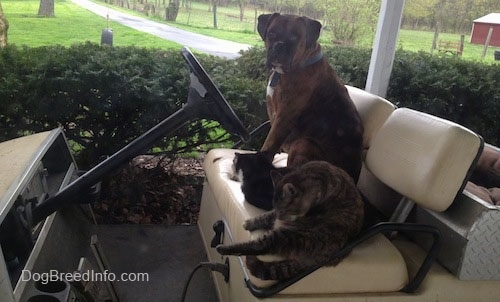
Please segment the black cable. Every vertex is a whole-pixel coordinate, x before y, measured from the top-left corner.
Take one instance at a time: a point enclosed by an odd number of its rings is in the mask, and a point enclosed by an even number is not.
[[[180,302],[184,302],[186,297],[188,287],[192,279],[192,278],[198,269],[203,268],[208,268],[212,271],[216,271],[220,273],[224,276],[224,279],[227,283],[229,280],[229,263],[226,258],[226,264],[207,262],[201,262],[193,269],[188,278],[183,290]]]
[[[188,287],[190,283],[192,278],[196,271],[202,267],[202,263],[199,263],[192,271],[190,274],[186,283],[184,286],[181,298],[181,300],[179,301],[184,302],[185,300],[185,299]]]

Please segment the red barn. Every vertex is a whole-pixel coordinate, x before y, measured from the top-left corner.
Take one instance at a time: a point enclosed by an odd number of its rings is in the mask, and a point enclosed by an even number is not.
[[[489,46],[495,46],[500,47],[500,13],[491,13],[473,21],[473,24],[470,42],[474,44],[479,44],[484,45],[486,41],[490,27],[494,29],[490,40]]]

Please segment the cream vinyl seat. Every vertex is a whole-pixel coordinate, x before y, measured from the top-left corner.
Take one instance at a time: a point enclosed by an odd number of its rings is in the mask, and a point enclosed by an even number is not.
[[[384,235],[379,235],[352,252],[351,254],[335,267],[324,267],[316,271],[300,281],[284,290],[282,294],[325,294],[359,292],[387,292],[398,291],[408,283],[408,275],[405,262],[398,251]],[[207,155],[204,162],[207,180],[211,188],[204,187],[200,223],[204,225],[205,212],[210,212],[214,210],[207,207],[218,207],[215,211],[220,213],[219,219],[223,221],[226,228],[223,233],[229,237],[222,242],[239,242],[253,239],[261,233],[253,234],[243,229],[242,225],[245,220],[264,212],[246,202],[243,194],[240,189],[241,183],[232,180],[232,162],[235,152],[242,152],[238,150],[226,149],[213,149]],[[277,282],[264,281],[248,274],[247,275],[254,286],[260,288],[265,288]],[[280,154],[275,157],[274,164],[283,166],[286,162],[286,154]],[[220,257],[215,249],[211,248],[207,251],[211,261]],[[384,278],[373,278],[374,274],[378,274],[384,271]],[[211,241],[213,234],[207,234],[206,243]],[[210,226],[216,221],[206,224]],[[238,283],[243,280],[233,280]],[[269,261],[274,258],[268,256]],[[246,270],[243,264],[241,269]],[[352,282],[355,277],[357,282]]]
[[[372,94],[355,87],[346,85],[349,94],[360,116],[364,126],[363,143],[363,147],[366,153],[373,138],[380,128],[390,115],[396,108],[394,104],[383,98]]]
[[[385,100],[371,97],[366,92],[352,88],[348,88],[352,98],[360,112],[365,128],[364,144],[367,149],[365,164],[369,171],[384,183],[404,196],[414,201],[417,205],[439,211],[446,209],[461,190],[470,170],[482,147],[482,139],[467,129],[458,125],[414,110],[402,108],[394,110],[394,106]],[[246,279],[246,286],[255,296],[266,297],[276,294],[289,296],[342,294],[349,293],[372,293],[395,292],[408,288],[409,277],[406,262],[396,247],[382,234],[370,234],[367,241],[355,246],[347,257],[335,267],[322,267],[301,279],[282,286],[253,277],[247,272],[243,259],[233,262],[239,257],[230,257],[232,275],[227,286],[216,280],[221,300],[235,299],[234,295],[238,286],[245,286],[241,280],[234,279],[233,274]],[[207,180],[204,188],[199,223],[209,260],[222,262],[226,259],[220,256],[210,245],[213,234],[206,230],[219,219],[224,224],[224,234],[218,243],[246,241],[257,235],[245,231],[242,226],[243,221],[263,211],[245,202],[240,188],[241,184],[232,180],[232,161],[235,150],[227,149],[214,149],[207,154],[204,164]],[[387,120],[373,116],[378,109],[377,102],[385,108],[382,112],[388,116]],[[278,154],[274,159],[277,166],[286,164],[286,154]],[[418,276],[417,284],[421,281],[430,267],[431,257]]]

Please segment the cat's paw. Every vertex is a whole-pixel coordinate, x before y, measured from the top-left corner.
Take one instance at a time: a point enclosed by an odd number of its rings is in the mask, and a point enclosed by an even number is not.
[[[224,255],[228,255],[227,247],[223,245],[220,244],[216,246],[216,249],[219,254]]]
[[[235,255],[239,256],[241,254],[236,252],[235,252],[231,246],[227,245],[224,245],[220,244],[216,246],[216,248],[217,252],[222,255]]]
[[[263,280],[270,280],[273,278],[272,277],[268,269],[264,263],[255,256],[251,255],[247,255],[246,258],[246,265],[251,274],[256,277]]]
[[[251,220],[245,220],[243,224],[243,228],[248,231],[252,231],[256,229],[254,227]]]
[[[243,224],[243,228],[248,231],[252,232],[260,229],[260,227],[259,225],[255,223],[253,219],[247,219]]]

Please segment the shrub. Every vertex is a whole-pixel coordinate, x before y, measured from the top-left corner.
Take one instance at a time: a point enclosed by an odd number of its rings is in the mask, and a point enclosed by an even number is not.
[[[131,47],[104,47],[88,43],[71,47],[53,46],[33,48],[10,46],[0,50],[0,141],[31,133],[63,127],[76,155],[78,163],[84,167],[91,166],[117,151],[126,144],[181,108],[186,101],[189,84],[188,66],[182,58],[179,51],[150,49]],[[206,70],[243,122],[250,130],[266,120],[264,103],[265,82],[245,78],[239,68],[240,63],[205,55],[197,55]],[[163,139],[155,144],[153,150],[168,153],[190,152],[200,145],[211,143],[219,146],[230,139],[216,124],[199,121],[177,130],[173,137]]]
[[[176,111],[186,102],[189,83],[188,67],[178,51],[124,47],[103,47],[88,43],[70,47],[54,46],[32,48],[9,46],[0,50],[0,140],[59,127],[63,127],[82,167],[88,167],[100,161],[102,156],[110,155]],[[449,58],[432,57],[426,53],[397,52],[387,98],[399,106],[410,107],[455,121],[481,134],[487,142],[500,146],[500,100],[500,87],[498,83],[500,72],[498,65],[486,65]],[[263,47],[256,47],[244,52],[237,60],[228,60],[206,55],[196,55],[209,75],[250,131],[267,119],[264,98],[269,73],[265,68],[265,56]],[[166,138],[156,143],[154,150],[173,153],[188,152],[208,143],[219,145],[235,139],[227,136],[215,123],[199,121],[178,130],[172,138]],[[336,46],[323,48],[325,55],[344,82],[357,87],[364,87],[370,60],[370,50]],[[250,146],[257,148],[262,144],[263,136]]]
[[[487,65],[477,62],[465,61],[455,57],[439,57],[424,53],[397,51],[387,95],[388,99],[400,107],[408,107],[435,115],[461,124],[482,135],[486,142],[496,145],[500,145],[500,87],[497,82],[500,78],[500,70],[499,65]],[[357,87],[364,88],[366,81],[372,52],[368,49],[339,46],[323,47],[324,54],[342,80],[347,84]],[[245,52],[242,57],[238,59],[242,66],[241,69],[248,77],[265,82],[267,78],[267,74],[264,68],[264,61],[265,51],[261,46]]]
[[[76,144],[79,157],[83,164],[92,164],[98,161],[101,156],[111,154],[144,131],[172,113],[178,108],[187,92],[187,76],[178,54],[135,48],[119,48],[101,47],[90,43],[66,48],[57,46],[17,49],[13,47],[6,51],[18,54],[9,58],[3,58],[2,62],[12,65],[3,72],[17,78],[9,83],[2,81],[0,91],[2,101],[7,93],[12,105],[2,102],[2,106],[9,106],[15,114],[12,118],[3,116],[0,123],[4,138],[26,132],[35,132],[62,126],[65,130],[67,137]],[[16,121],[15,127],[10,129],[4,120]],[[21,70],[16,68],[22,64]],[[18,133],[12,133],[15,128]]]
[[[500,115],[500,86],[498,85],[500,77],[500,65],[487,65],[476,62],[465,61],[458,58],[439,57],[431,56],[426,53],[411,53],[402,51],[397,53],[387,97],[398,106],[414,108],[461,124],[482,135],[485,141],[495,145],[500,145],[500,123],[498,119]]]

